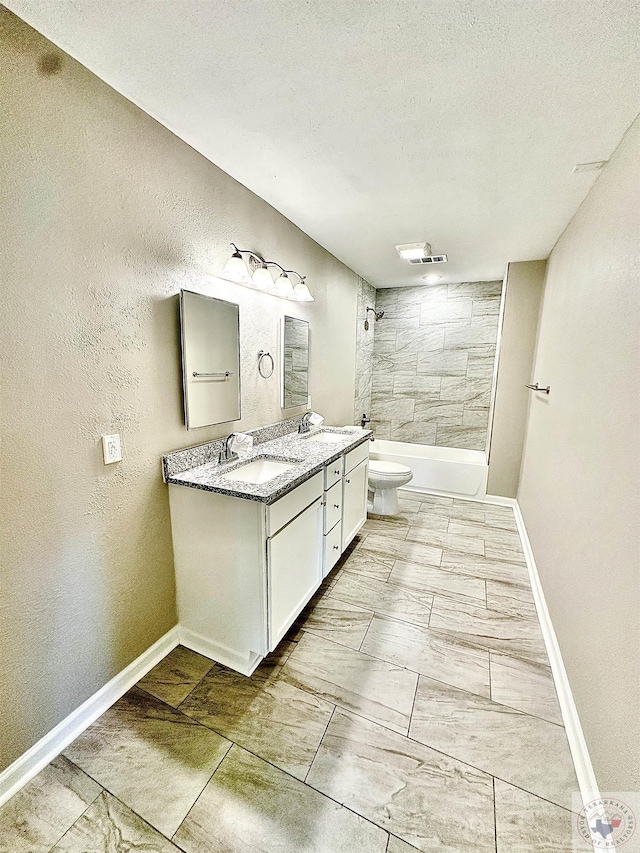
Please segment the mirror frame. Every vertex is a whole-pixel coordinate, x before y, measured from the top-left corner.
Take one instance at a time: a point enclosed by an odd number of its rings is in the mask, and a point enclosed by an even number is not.
[[[231,423],[241,419],[242,415],[241,370],[240,347],[240,307],[237,303],[182,288],[179,295],[179,315],[182,381],[184,417],[186,430],[198,429],[218,424]],[[185,320],[184,293],[227,306],[233,306],[236,310],[236,331],[238,343],[237,350],[237,364],[238,388],[237,417],[213,422],[208,424],[190,425],[189,418],[189,405],[187,375],[185,340]]]
[[[280,354],[281,370],[280,369],[281,401],[281,409],[287,409],[298,408],[303,406],[307,408],[309,395],[309,377],[310,355],[309,338],[310,340],[310,323],[306,320],[288,315],[284,315],[281,319]],[[304,402],[290,405],[286,405],[285,394],[285,345],[286,323],[287,319],[302,323],[307,326],[307,389]]]

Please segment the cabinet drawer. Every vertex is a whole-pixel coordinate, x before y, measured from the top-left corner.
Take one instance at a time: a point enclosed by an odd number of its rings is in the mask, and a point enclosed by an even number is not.
[[[323,495],[323,472],[318,473],[273,504],[267,507],[267,535],[272,536],[286,524],[315,500]]]
[[[344,471],[346,475],[348,473],[364,460],[368,458],[369,454],[369,441],[366,441],[345,455],[345,464]]]
[[[324,472],[324,487],[326,491],[341,479],[343,471],[343,458],[341,456],[325,467]]]
[[[324,534],[328,533],[341,519],[342,513],[342,484],[341,480],[325,492],[324,499],[325,504],[324,511]]]
[[[327,575],[335,565],[341,555],[342,550],[341,546],[342,530],[341,522],[338,522],[332,530],[324,536],[324,550],[323,577]]]

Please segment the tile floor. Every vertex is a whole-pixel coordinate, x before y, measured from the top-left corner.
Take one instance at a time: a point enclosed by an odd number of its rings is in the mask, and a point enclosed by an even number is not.
[[[406,495],[395,518],[372,517],[278,649],[247,679],[182,647],[178,647],[0,810],[1,853],[123,853],[127,851],[205,853],[410,853],[415,850],[448,853],[567,853],[573,849],[571,795],[577,785],[512,510],[451,499]]]

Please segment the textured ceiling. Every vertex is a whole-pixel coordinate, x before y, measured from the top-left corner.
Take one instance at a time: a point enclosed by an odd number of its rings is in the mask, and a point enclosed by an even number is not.
[[[630,0],[344,0],[4,0],[5,5],[235,178],[276,207],[312,237],[376,286],[418,285],[427,270],[399,260],[393,245],[427,239],[435,251],[449,253],[449,263],[435,268],[448,281],[501,279],[506,262],[545,258],[597,176],[593,173],[570,176],[574,164],[608,158],[637,113],[639,96],[637,52],[639,5]]]

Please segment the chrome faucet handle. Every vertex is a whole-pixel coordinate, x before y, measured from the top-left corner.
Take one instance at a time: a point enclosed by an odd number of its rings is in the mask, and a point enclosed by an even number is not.
[[[238,459],[238,454],[230,450],[229,444],[235,433],[231,433],[225,440],[224,447],[219,453],[218,460],[218,464],[222,464],[223,462],[227,462],[234,461]]]
[[[364,412],[361,418],[361,428],[364,429],[366,425],[370,423],[372,418],[368,417],[367,416]]]
[[[302,434],[310,432],[310,425],[309,420],[311,416],[311,412],[306,412],[302,417],[298,429],[298,433]]]

